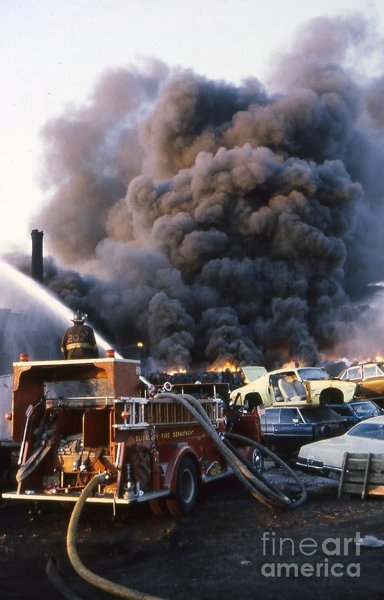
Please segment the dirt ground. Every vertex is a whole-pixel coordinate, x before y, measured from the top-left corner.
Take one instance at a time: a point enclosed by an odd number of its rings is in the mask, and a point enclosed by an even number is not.
[[[307,483],[308,498],[305,504],[293,511],[273,511],[256,501],[232,478],[212,483],[203,488],[196,508],[191,515],[179,518],[153,516],[146,505],[121,507],[114,518],[111,507],[86,505],[80,519],[77,535],[77,548],[83,563],[99,576],[141,592],[169,600],[219,600],[279,599],[359,598],[369,595],[370,600],[383,597],[384,547],[361,547],[349,540],[359,534],[384,539],[384,498],[370,498],[363,501],[358,497],[343,496],[337,500],[337,482],[301,474]],[[45,568],[50,556],[55,559],[62,578],[76,598],[97,600],[114,597],[86,583],[74,570],[68,560],[65,542],[70,513],[55,503],[39,504],[37,510],[33,503],[18,503],[2,500],[0,504],[0,598],[37,600],[63,597],[47,577]],[[270,467],[268,475],[278,481],[284,479],[277,469]]]

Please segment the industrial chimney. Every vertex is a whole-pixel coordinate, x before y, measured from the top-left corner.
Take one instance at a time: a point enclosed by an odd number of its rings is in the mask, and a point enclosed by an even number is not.
[[[31,271],[31,275],[33,279],[40,283],[43,283],[43,232],[36,229],[31,231],[32,243],[32,250]]]

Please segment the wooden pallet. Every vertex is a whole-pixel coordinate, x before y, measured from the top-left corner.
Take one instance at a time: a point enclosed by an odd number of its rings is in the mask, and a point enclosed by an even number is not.
[[[364,454],[354,453],[345,453],[341,475],[338,490],[338,499],[342,493],[353,494],[360,494],[362,499],[365,499],[367,495],[384,495],[384,454],[376,454],[368,453]]]

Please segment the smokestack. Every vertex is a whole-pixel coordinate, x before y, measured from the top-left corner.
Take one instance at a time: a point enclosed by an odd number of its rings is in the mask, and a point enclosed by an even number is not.
[[[31,231],[32,243],[32,249],[31,270],[31,274],[33,279],[40,283],[43,283],[43,231],[39,231],[35,229]]]

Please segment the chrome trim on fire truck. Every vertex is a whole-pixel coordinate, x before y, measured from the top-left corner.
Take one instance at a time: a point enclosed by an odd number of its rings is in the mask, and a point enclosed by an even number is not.
[[[91,496],[86,499],[87,503],[121,504],[125,505],[158,499],[159,498],[169,496],[170,494],[169,490],[162,490],[164,491],[152,492],[147,492],[142,495],[132,496],[128,498],[117,498],[111,495],[107,496]],[[66,494],[35,494],[32,489],[29,493],[5,492],[2,494],[2,498],[14,500],[23,500],[31,502],[36,501],[51,501],[76,502],[80,496],[80,494],[76,495]]]

